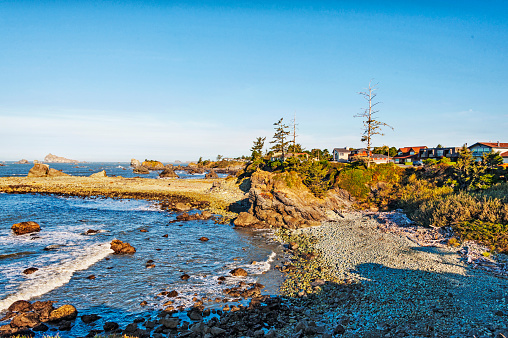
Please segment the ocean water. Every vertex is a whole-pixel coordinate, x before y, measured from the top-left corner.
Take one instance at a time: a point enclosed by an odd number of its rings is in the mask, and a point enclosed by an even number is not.
[[[134,177],[153,178],[157,178],[161,171],[152,171],[148,174],[138,174],[133,172],[133,168],[130,166],[130,162],[92,162],[88,163],[80,163],[76,164],[60,163],[48,163],[49,167],[74,176],[89,176],[92,174],[105,170],[108,176],[120,176],[128,178]],[[4,162],[4,166],[0,166],[0,177],[25,177],[34,164],[19,164],[12,162]],[[196,179],[205,177],[205,173],[201,174],[189,174],[184,171],[176,171],[180,178],[185,179],[191,178]],[[177,165],[186,166],[186,164],[180,163],[173,163],[176,167]],[[228,175],[222,174],[218,174],[219,177],[225,177]]]
[[[229,225],[216,225],[212,220],[169,223],[178,215],[160,210],[156,202],[140,200],[116,200],[104,198],[85,198],[0,193],[0,315],[13,302],[20,299],[34,300],[56,300],[58,305],[72,304],[78,309],[79,315],[95,313],[103,317],[94,326],[84,325],[79,318],[69,336],[85,335],[90,329],[101,329],[104,321],[116,321],[123,327],[139,316],[154,317],[168,298],[157,296],[160,292],[175,290],[179,293],[174,305],[190,306],[193,297],[214,299],[225,296],[222,290],[243,280],[247,282],[258,282],[266,286],[264,294],[278,294],[280,275],[269,267],[281,256],[281,248],[267,231],[251,231],[234,229]],[[15,236],[10,229],[13,224],[24,221],[35,221],[42,227],[39,233]],[[114,238],[132,244],[138,251],[133,255],[113,255],[109,244]],[[249,272],[249,276],[245,278],[228,277],[225,284],[219,284],[217,278],[221,276],[228,276],[228,271],[240,266]],[[224,303],[204,303],[206,308],[221,308]],[[33,266],[39,270],[27,276],[22,271]],[[154,268],[146,268],[146,262],[153,259]],[[190,275],[190,279],[184,282],[180,277],[184,273]],[[97,234],[89,235],[85,234],[88,229],[98,230]],[[203,236],[210,238],[206,243],[198,240]],[[147,307],[139,304],[144,301],[148,302]],[[95,280],[87,279],[94,274]]]

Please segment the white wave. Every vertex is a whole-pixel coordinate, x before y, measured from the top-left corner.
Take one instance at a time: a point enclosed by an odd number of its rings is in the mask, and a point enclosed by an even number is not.
[[[40,296],[66,284],[70,281],[73,275],[77,271],[84,270],[107,256],[113,252],[109,247],[109,243],[101,243],[84,249],[83,252],[76,253],[76,256],[62,262],[58,262],[47,266],[40,269],[31,275],[27,276],[27,280],[20,284],[17,292],[0,301],[0,312],[4,311],[14,302],[18,300],[28,300],[32,298]]]
[[[253,274],[257,275],[262,274],[270,270],[271,264],[274,260],[276,256],[276,252],[272,252],[266,261],[258,262],[253,262],[252,264],[244,266],[246,270],[249,274]]]

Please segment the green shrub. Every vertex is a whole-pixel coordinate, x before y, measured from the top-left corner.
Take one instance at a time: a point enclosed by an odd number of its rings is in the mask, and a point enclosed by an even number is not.
[[[346,169],[341,171],[337,177],[337,181],[336,182],[337,186],[348,191],[352,196],[358,199],[366,199],[370,192],[370,188],[368,184],[372,182],[372,175],[371,171],[364,169]]]
[[[459,223],[453,227],[454,231],[459,235],[462,240],[473,240],[478,241],[488,246],[491,250],[504,253],[508,253],[508,225],[504,224],[475,220],[473,221],[465,221]]]

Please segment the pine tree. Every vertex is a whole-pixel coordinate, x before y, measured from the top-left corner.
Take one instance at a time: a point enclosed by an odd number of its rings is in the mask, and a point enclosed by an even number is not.
[[[253,145],[251,149],[250,149],[252,153],[251,157],[253,161],[254,160],[262,156],[262,151],[266,137],[258,137],[253,143]]]
[[[274,123],[275,129],[275,133],[272,141],[269,142],[273,144],[271,148],[273,151],[282,153],[282,159],[283,161],[289,145],[288,138],[289,133],[290,135],[289,127],[283,123],[283,117],[278,122]]]

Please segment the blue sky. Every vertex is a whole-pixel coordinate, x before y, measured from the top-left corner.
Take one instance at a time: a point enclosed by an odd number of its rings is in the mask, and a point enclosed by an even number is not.
[[[365,107],[365,101],[358,93],[366,88],[372,79],[378,83],[379,119],[395,127],[374,139],[374,144],[395,146],[428,145],[458,146],[479,141],[508,141],[508,102],[506,98],[508,71],[508,4],[501,1],[474,2],[462,1],[394,1],[283,1],[273,2],[251,1],[163,1],[1,1],[0,10],[0,160],[41,159],[49,152],[78,160],[128,161],[132,158],[168,161],[247,155],[254,139],[259,136],[273,137],[273,124],[282,116],[289,123],[295,113],[298,124],[298,142],[307,148],[361,147],[362,120],[352,117]]]

